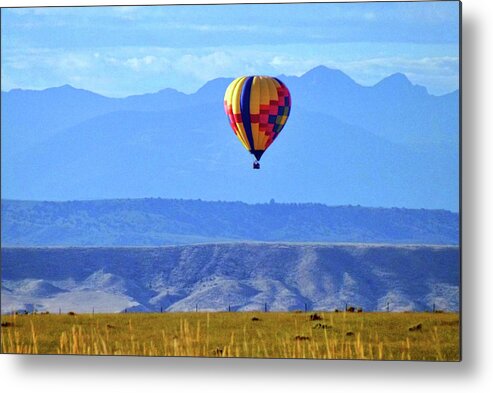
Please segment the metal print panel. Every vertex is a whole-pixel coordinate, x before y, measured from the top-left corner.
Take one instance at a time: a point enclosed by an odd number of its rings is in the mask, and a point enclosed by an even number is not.
[[[5,354],[52,354],[460,361],[460,3],[455,1],[323,3],[166,6],[3,8],[1,12],[1,149],[1,269],[1,351]]]

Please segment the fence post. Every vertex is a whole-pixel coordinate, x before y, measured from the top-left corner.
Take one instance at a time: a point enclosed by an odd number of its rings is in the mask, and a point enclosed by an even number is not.
[[[228,305],[228,312],[231,312],[231,307],[232,306]]]
[[[161,305],[160,310],[161,314],[163,311],[163,307]]]
[[[389,312],[389,303],[388,301],[386,306],[387,312]]]
[[[435,311],[435,303],[433,303],[433,314]]]
[[[304,310],[306,314],[307,311],[307,303],[304,303]]]
[[[196,304],[196,306],[195,311],[198,312],[198,304]]]
[[[264,306],[264,312],[267,312],[267,303],[265,303]]]

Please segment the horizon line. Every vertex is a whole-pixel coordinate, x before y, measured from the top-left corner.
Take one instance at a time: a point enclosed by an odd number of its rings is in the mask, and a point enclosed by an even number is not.
[[[444,208],[420,208],[389,206],[369,206],[356,204],[331,205],[321,202],[278,202],[272,197],[270,201],[260,202],[246,202],[238,200],[206,200],[199,198],[195,199],[191,198],[138,197],[116,197],[112,198],[99,198],[79,199],[57,200],[42,200],[26,199],[0,198],[1,202],[41,203],[69,203],[80,202],[84,203],[99,202],[132,201],[161,200],[166,201],[194,202],[211,203],[236,203],[250,206],[261,205],[319,205],[331,208],[352,208],[375,209],[398,210],[416,210],[439,211],[448,212],[454,214],[459,214],[459,212]]]
[[[197,90],[191,93],[187,93],[172,87],[164,87],[158,90],[141,93],[130,94],[123,96],[111,96],[103,94],[67,83],[61,85],[42,88],[37,89],[20,87],[11,88],[10,90],[1,90],[2,93],[10,93],[14,91],[27,91],[40,92],[52,89],[59,89],[67,87],[77,90],[86,91],[106,98],[115,99],[125,99],[131,97],[157,94],[166,90],[172,90],[185,95],[190,96],[195,94],[201,90],[205,86],[209,83],[221,79],[229,79],[233,80],[236,76],[224,76],[211,79],[202,84]],[[404,76],[408,83],[414,87],[423,87],[428,95],[436,97],[442,97],[459,91],[460,86],[446,93],[440,94],[431,94],[427,86],[413,83],[404,72],[395,72],[387,75],[374,84],[366,85],[357,82],[347,73],[337,68],[332,68],[322,64],[321,64],[306,71],[299,76],[294,75],[279,74],[275,76],[279,78],[285,77],[292,78],[301,78],[305,76],[309,73],[317,69],[322,69],[326,72],[329,71],[342,73],[346,77],[350,79],[353,83],[363,88],[371,88],[375,87],[384,81],[395,76]]]
[[[76,248],[106,249],[111,248],[138,249],[161,248],[191,247],[198,246],[225,245],[276,245],[297,246],[301,245],[312,246],[341,246],[339,247],[350,246],[355,247],[359,246],[376,247],[430,247],[457,248],[461,247],[459,243],[410,243],[370,242],[366,242],[334,241],[325,242],[309,241],[266,241],[244,240],[236,241],[218,241],[174,244],[152,245],[7,245],[2,245],[0,249],[16,249],[20,248],[24,249],[28,248],[33,249],[59,249]]]

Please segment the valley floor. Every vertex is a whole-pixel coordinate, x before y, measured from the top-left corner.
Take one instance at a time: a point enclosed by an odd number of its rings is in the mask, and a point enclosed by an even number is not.
[[[395,313],[297,312],[285,312],[145,313],[56,315],[52,314],[2,315],[1,322],[2,353],[104,355],[170,356],[281,358],[403,360],[460,361],[460,321],[458,313]]]

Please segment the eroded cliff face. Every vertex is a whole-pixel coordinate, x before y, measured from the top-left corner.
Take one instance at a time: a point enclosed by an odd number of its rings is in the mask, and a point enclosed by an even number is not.
[[[304,309],[305,303],[309,309],[324,310],[342,309],[347,304],[361,307],[368,311],[385,310],[388,304],[391,311],[417,310],[429,310],[435,305],[436,309],[457,311],[459,307],[460,255],[458,246],[336,244],[275,243],[227,243],[161,247],[86,248],[82,247],[32,248],[2,248],[2,313],[20,309],[89,312],[94,308],[96,312],[151,311],[228,310],[263,310],[266,303],[269,310],[285,310]]]

